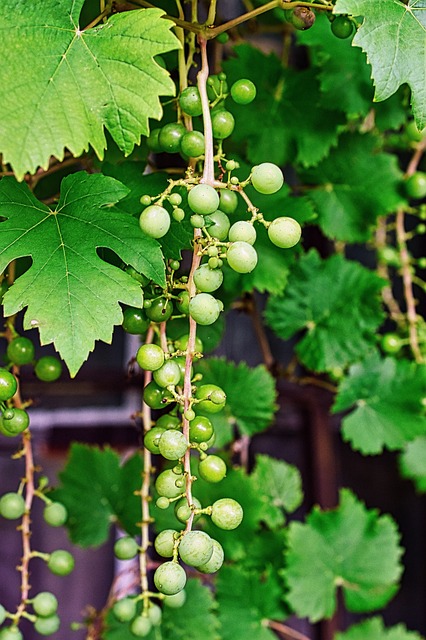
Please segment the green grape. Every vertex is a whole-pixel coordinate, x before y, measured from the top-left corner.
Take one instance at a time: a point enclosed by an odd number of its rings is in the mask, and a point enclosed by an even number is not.
[[[14,375],[4,368],[0,368],[0,401],[4,401],[8,400],[14,396],[17,390],[17,381]]]
[[[115,617],[121,622],[128,622],[133,619],[136,615],[137,611],[137,605],[135,599],[130,597],[125,597],[115,602],[112,608],[112,611]]]
[[[147,613],[148,613],[148,617],[151,622],[153,626],[160,626],[162,619],[162,610],[158,605],[151,603],[150,602],[150,606]]]
[[[232,498],[223,498],[214,502],[212,506],[212,511],[211,518],[213,523],[220,528],[226,530],[231,530],[237,528],[242,521],[243,517],[243,510],[240,504]]]
[[[191,86],[184,89],[181,93],[179,97],[179,103],[181,108],[184,113],[193,117],[202,115],[202,106],[201,99],[198,88],[194,86]]]
[[[36,377],[40,380],[46,382],[52,382],[57,380],[60,376],[62,372],[62,365],[61,361],[57,358],[53,356],[42,356],[37,362],[34,369]]]
[[[203,442],[207,442],[212,436],[214,432],[213,424],[211,422],[207,417],[201,415],[196,417],[189,423],[189,438],[191,442],[199,443]]]
[[[230,222],[228,217],[225,213],[218,209],[218,210],[214,212],[208,216],[208,222],[210,223],[207,228],[208,232],[212,237],[222,241],[226,240],[229,230],[230,226]]]
[[[417,171],[406,180],[405,186],[406,192],[409,198],[416,199],[423,199],[426,195],[426,173]]]
[[[236,191],[232,191],[226,188],[224,189],[220,189],[219,202],[219,209],[225,213],[225,214],[229,215],[233,214],[236,210],[238,205],[238,196]]]
[[[142,345],[138,350],[136,356],[136,360],[139,366],[143,369],[149,371],[154,371],[160,368],[164,364],[165,356],[163,349],[159,346],[151,343],[147,343]]]
[[[202,292],[212,292],[218,289],[221,285],[223,281],[223,275],[222,271],[218,269],[212,270],[207,264],[203,264],[195,270],[194,275],[194,282],[198,290]]]
[[[160,427],[164,429],[179,429],[182,424],[181,418],[178,417],[170,413],[166,413],[158,418],[156,422],[156,427]]]
[[[60,619],[58,615],[55,614],[50,616],[37,618],[34,624],[34,629],[41,635],[47,636],[51,635],[55,633],[59,630],[60,626]]]
[[[15,408],[10,418],[6,418],[8,414],[4,413],[2,418],[0,418],[0,432],[9,437],[15,436],[21,433],[27,429],[30,422],[28,413],[22,409]]]
[[[211,483],[215,483],[219,482],[225,478],[227,469],[225,463],[219,456],[213,455],[208,455],[207,457],[200,461],[199,465],[198,470],[200,477],[206,481]]]
[[[352,34],[354,29],[354,24],[352,20],[345,15],[337,15],[331,24],[331,31],[337,38],[341,39],[345,39],[349,38]]]
[[[167,403],[167,399],[171,397],[167,393],[166,389],[158,386],[155,381],[151,381],[148,385],[145,386],[143,393],[143,399],[146,404],[153,409],[160,409],[164,407]]]
[[[187,501],[186,497],[179,499],[175,504],[174,510],[176,518],[181,522],[185,524],[191,515],[193,510]],[[192,499],[192,504],[193,508],[197,509],[201,509],[201,504],[198,499],[193,496]],[[197,522],[200,518],[202,514],[196,514],[193,518],[193,523]]]
[[[50,592],[39,592],[34,598],[32,602],[33,609],[38,616],[44,617],[48,617],[56,613],[58,606],[58,602],[56,597]]]
[[[0,640],[24,640],[23,636],[19,629],[15,626],[11,626],[3,629],[0,632]]]
[[[418,129],[416,124],[414,120],[410,120],[407,124],[405,130],[407,135],[410,140],[414,142],[418,142],[422,141],[426,134],[426,128],[421,131]]]
[[[256,87],[253,82],[248,79],[240,79],[233,83],[230,90],[231,96],[234,101],[238,104],[244,105],[249,104],[255,99],[256,95]]]
[[[13,492],[10,492],[3,495],[0,499],[0,515],[7,519],[13,520],[21,518],[25,512],[25,501],[21,495]]]
[[[162,322],[166,322],[170,318],[173,313],[173,305],[171,301],[163,297],[160,297],[152,301],[151,307],[146,309],[146,314],[149,319],[154,322],[158,323]]]
[[[161,153],[163,150],[161,145],[160,144],[159,139],[159,135],[161,131],[161,128],[156,128],[151,131],[149,136],[147,139],[147,143],[148,149],[154,153]]]
[[[144,437],[144,447],[154,454],[159,454],[159,450],[158,446],[160,438],[167,429],[157,426],[156,426],[147,431]]]
[[[189,309],[190,315],[193,320],[199,324],[204,326],[213,324],[219,317],[221,310],[221,306],[218,300],[208,293],[198,293],[190,300]]]
[[[152,201],[152,200],[151,196],[147,195],[143,195],[140,199],[140,203],[145,207],[150,205]]]
[[[54,550],[50,555],[47,564],[48,567],[53,574],[60,576],[65,576],[71,573],[74,568],[75,562],[73,556],[68,551],[64,550]]]
[[[229,241],[232,242],[239,242],[237,241],[245,242],[251,245],[253,245],[255,242],[257,234],[253,224],[247,221],[237,221],[230,227],[229,234]]]
[[[232,243],[227,250],[226,258],[229,266],[231,268],[238,273],[250,273],[256,267],[258,259],[256,251],[252,245],[246,242],[240,241]]]
[[[185,604],[186,598],[186,594],[185,590],[182,590],[176,594],[172,595],[166,595],[163,600],[163,604],[167,607],[172,608],[181,608]]]
[[[183,474],[177,474],[171,469],[167,469],[159,474],[155,482],[155,488],[157,492],[160,496],[165,497],[171,499],[176,498],[182,494],[182,488],[176,485],[176,481],[184,481],[184,477]]]
[[[220,109],[213,112],[211,117],[212,129],[214,138],[221,140],[228,138],[232,133],[234,129],[235,125],[235,121],[234,117],[231,112],[224,109]]]
[[[144,287],[148,285],[150,281],[146,276],[139,272],[133,267],[129,265],[125,268],[125,272],[138,282]],[[143,205],[142,198],[148,198],[148,201],[143,201],[146,202],[145,206],[149,205],[152,199],[148,196],[142,196],[141,201]]]
[[[211,557],[213,553],[213,544],[212,540],[208,534],[202,531],[189,531],[184,535],[179,544],[179,554],[182,561],[187,565],[196,567],[207,562]]]
[[[52,527],[56,527],[63,526],[67,520],[68,514],[66,507],[62,503],[58,502],[51,502],[50,504],[46,505],[43,511],[43,515],[44,521]]]
[[[193,214],[190,218],[191,225],[195,228],[203,228],[205,225],[205,221],[203,216],[198,214]]]
[[[139,224],[142,231],[149,236],[157,239],[163,237],[169,230],[171,222],[169,213],[164,207],[157,205],[150,205],[143,210],[139,218]]]
[[[173,529],[165,529],[159,533],[156,537],[154,541],[154,547],[157,553],[162,557],[173,557],[174,547],[175,547],[177,531]]]
[[[153,376],[154,380],[158,386],[165,388],[169,386],[174,386],[178,384],[181,378],[181,370],[178,363],[173,360],[167,360],[162,366],[154,371]]]
[[[159,441],[158,445],[160,454],[165,458],[169,460],[177,460],[183,457],[187,450],[188,444],[186,438],[183,433],[175,429],[171,429],[164,432]]]
[[[180,149],[180,145],[182,137],[187,131],[183,124],[179,123],[170,123],[163,126],[160,131],[158,140],[161,147],[164,152],[171,153],[178,153]]]
[[[176,306],[179,311],[184,314],[187,315],[189,314],[189,304],[190,296],[188,290],[184,290],[179,293],[179,294],[178,298],[176,302]]]
[[[200,401],[194,406],[196,410],[200,410],[209,413],[217,413],[222,410],[226,403],[226,394],[221,388],[213,384],[205,384],[198,387],[195,394],[196,399]]]
[[[268,227],[268,236],[272,243],[281,248],[290,248],[296,245],[299,241],[301,237],[301,228],[299,223],[291,217],[279,217],[274,219]]]
[[[205,152],[205,142],[203,133],[196,131],[187,131],[183,136],[181,140],[181,144],[180,148],[182,153],[186,156],[196,158],[202,156]]]
[[[386,265],[398,268],[401,266],[401,259],[399,251],[395,248],[390,246],[386,246],[378,249],[378,257],[379,261],[386,264]]]
[[[150,620],[147,616],[143,615],[138,615],[132,622],[130,626],[130,630],[133,635],[137,637],[146,637],[150,632],[152,628],[152,624]]]
[[[177,562],[171,561],[167,561],[157,568],[154,574],[154,583],[158,591],[166,595],[173,595],[180,592],[185,587],[186,581],[186,575],[185,571]]]
[[[222,547],[220,543],[212,538],[213,547],[213,551],[211,557],[207,562],[197,566],[197,570],[203,573],[210,574],[217,572],[223,564],[224,560],[224,552]]]
[[[170,501],[168,498],[164,497],[159,497],[156,501],[156,506],[160,509],[164,510],[168,508],[170,505]]]
[[[186,334],[177,339],[174,343],[176,349],[182,351],[186,351],[188,347],[189,335]],[[199,337],[195,337],[195,352],[202,353],[204,349],[203,343]]]
[[[388,333],[383,335],[381,341],[381,347],[384,352],[388,354],[395,354],[399,352],[402,346],[401,338],[397,334],[393,333]]]
[[[182,202],[182,197],[179,193],[175,192],[173,194],[172,192],[168,198],[169,201],[172,206],[179,206]]]
[[[8,344],[6,352],[8,359],[13,363],[19,366],[25,365],[30,363],[34,360],[35,354],[35,350],[34,345],[31,340],[23,336],[20,336],[15,338]]]
[[[198,184],[191,189],[188,194],[188,204],[193,212],[203,215],[207,215],[212,213],[218,209],[219,203],[219,197],[215,189],[209,185],[205,184]]]
[[[128,560],[134,558],[138,554],[139,550],[139,546],[135,539],[129,536],[124,536],[115,541],[114,547],[114,553],[116,557],[120,560]]]
[[[178,222],[182,222],[182,221],[185,217],[185,212],[183,209],[179,208],[174,208],[172,214],[173,219],[177,221]]]
[[[122,325],[124,330],[128,333],[134,335],[139,335],[144,334],[147,330],[150,324],[150,322],[145,313],[142,309],[131,307],[127,307],[123,312],[123,320]]]
[[[277,192],[283,186],[284,178],[281,169],[276,165],[270,162],[266,162],[256,166],[252,169],[251,178],[252,185],[259,193],[266,194],[272,194]]]
[[[0,625],[3,624],[3,623],[6,618],[6,610],[3,605],[0,604]]]

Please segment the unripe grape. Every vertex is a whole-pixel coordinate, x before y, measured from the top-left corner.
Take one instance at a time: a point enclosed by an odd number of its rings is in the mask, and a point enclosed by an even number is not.
[[[41,617],[36,620],[34,624],[34,628],[38,634],[47,636],[51,635],[55,633],[59,630],[60,626],[60,618],[55,614],[47,617]]]
[[[146,637],[150,632],[152,628],[152,624],[150,620],[147,616],[142,615],[138,615],[132,622],[130,626],[130,630],[133,635],[137,637]]]
[[[28,413],[22,409],[16,408],[12,410],[6,410],[0,418],[0,432],[9,437],[15,436],[21,433],[27,429],[30,422]]]
[[[0,401],[4,401],[8,400],[13,397],[17,390],[17,381],[14,375],[4,368],[0,368]]]
[[[232,84],[230,91],[232,99],[238,104],[244,105],[249,104],[255,99],[256,95],[256,87],[252,81],[248,79],[240,79]]]
[[[161,147],[163,151],[171,154],[179,152],[181,140],[183,136],[187,131],[185,127],[180,123],[170,123],[163,126],[160,130],[158,140]]]
[[[154,380],[159,386],[164,388],[170,386],[174,386],[178,384],[180,380],[181,376],[181,371],[178,363],[173,360],[167,360],[162,366],[154,371],[153,376]]]
[[[388,354],[394,354],[398,353],[401,349],[402,345],[401,338],[397,334],[393,333],[388,333],[382,336],[381,342],[381,346],[383,351]]]
[[[197,131],[187,131],[183,136],[181,140],[181,144],[180,148],[182,153],[187,156],[196,158],[204,155],[205,151],[205,143],[204,136],[201,132]]]
[[[299,223],[291,217],[280,217],[275,219],[274,219],[268,227],[268,236],[272,243],[281,248],[290,248],[296,245],[299,241],[301,237],[301,228]]]
[[[10,492],[3,495],[0,499],[0,513],[4,518],[12,520],[21,518],[25,511],[25,501],[21,495],[13,492]]]
[[[222,547],[220,543],[212,538],[213,550],[211,558],[205,563],[197,566],[197,570],[203,573],[210,574],[217,572],[223,564],[224,560],[224,552]]]
[[[188,205],[194,213],[205,215],[211,214],[219,208],[219,197],[215,189],[209,185],[205,184],[198,184],[189,191],[188,198]]]
[[[154,573],[154,583],[158,591],[166,595],[173,595],[178,593],[185,587],[186,581],[186,574],[184,569],[176,562],[172,561],[168,561],[159,566]]]
[[[0,604],[0,625],[3,624],[3,623],[6,618],[6,610],[3,605]]]
[[[177,531],[173,529],[165,529],[159,533],[156,537],[154,541],[154,547],[156,551],[160,556],[165,557],[172,557],[176,541],[176,537]]]
[[[174,510],[176,518],[181,522],[185,524],[191,515],[193,511],[191,507],[188,503],[186,497],[179,499],[175,504]],[[192,496],[192,507],[196,509],[201,509],[201,504],[196,497]],[[193,523],[197,522],[200,518],[202,514],[196,514],[193,518]]]
[[[344,15],[337,15],[331,24],[331,30],[334,35],[340,39],[344,39],[349,38],[352,34],[354,30],[354,24],[352,20],[348,16]]]
[[[208,534],[202,531],[189,531],[184,535],[179,544],[179,553],[180,557],[185,564],[196,567],[207,562],[211,558],[213,551],[213,544],[212,540]]]
[[[220,189],[219,202],[219,209],[228,215],[234,213],[237,208],[238,204],[238,197],[237,192],[224,188],[226,189]]]
[[[139,335],[144,334],[147,330],[150,324],[150,322],[145,313],[142,309],[131,307],[127,307],[123,312],[123,320],[122,325],[124,330],[128,333],[134,335]]]
[[[183,590],[173,595],[166,595],[163,600],[164,605],[170,608],[181,608],[184,604],[186,600],[186,592]]]
[[[266,162],[254,167],[251,174],[251,181],[253,186],[259,193],[266,194],[272,194],[278,191],[283,186],[284,178],[281,169],[275,164],[268,162]]]
[[[202,442],[207,442],[212,436],[214,432],[213,426],[210,420],[206,417],[201,415],[202,416],[197,416],[190,422],[189,427],[189,437],[191,442],[201,443]]]
[[[232,114],[228,111],[224,109],[220,109],[213,112],[211,117],[212,127],[213,134],[214,138],[221,140],[228,138],[232,133],[234,129],[235,125],[235,120]]]
[[[161,496],[171,499],[175,498],[179,496],[183,493],[182,488],[177,486],[176,483],[179,480],[184,480],[184,476],[182,474],[178,475],[174,473],[172,469],[167,469],[160,473],[157,478],[155,482],[155,486],[157,493]]]
[[[31,340],[23,336],[20,336],[15,338],[8,344],[6,352],[7,356],[11,362],[20,366],[28,364],[34,360],[35,354],[35,350],[34,345]]]
[[[419,171],[415,171],[407,180],[405,184],[406,192],[409,197],[415,199],[423,199],[426,195],[426,173]]]
[[[60,376],[62,372],[62,364],[59,359],[53,356],[42,356],[37,362],[34,369],[35,374],[39,380],[46,382],[52,382],[57,380]]]
[[[246,242],[240,241],[232,243],[227,250],[226,258],[229,266],[238,273],[249,273],[256,267],[258,259],[256,251],[253,246]]]
[[[163,237],[169,230],[171,222],[169,213],[164,207],[157,205],[150,205],[140,213],[139,223],[141,230],[149,236],[157,239]]]
[[[48,560],[47,565],[51,572],[57,575],[61,576],[65,576],[71,573],[74,567],[75,562],[73,556],[68,551],[64,550],[56,550],[51,553]]]
[[[149,343],[147,344],[143,344],[138,350],[136,356],[136,360],[139,365],[142,369],[150,371],[154,371],[160,368],[164,364],[165,356],[163,349],[159,346],[154,344]]]
[[[148,617],[151,622],[153,626],[158,626],[161,624],[162,618],[162,610],[158,605],[151,603],[150,602],[150,606],[148,610]]]
[[[253,224],[247,221],[237,221],[230,227],[229,234],[229,238],[230,242],[234,242],[241,241],[253,245],[255,242],[257,234]]]
[[[112,608],[112,611],[115,617],[121,622],[127,622],[133,619],[136,615],[137,611],[137,607],[135,599],[130,597],[125,597],[115,602]]]
[[[202,114],[202,106],[201,99],[198,88],[194,86],[191,86],[184,89],[179,97],[179,101],[182,111],[186,114],[190,116],[198,116]]]
[[[199,465],[198,470],[200,477],[206,481],[211,483],[215,483],[219,482],[225,478],[226,474],[226,465],[224,461],[218,456],[214,455],[208,455],[207,457],[200,461]]]
[[[211,269],[207,264],[203,264],[195,270],[194,275],[194,282],[198,290],[202,292],[212,292],[218,289],[221,285],[223,281],[223,274],[221,270],[215,269]]]
[[[159,441],[158,446],[160,454],[165,458],[169,460],[177,460],[181,458],[185,455],[188,445],[186,438],[183,433],[175,429],[171,429],[164,432]]]
[[[218,300],[208,293],[198,293],[190,300],[189,307],[190,316],[200,325],[209,325],[214,323],[219,317],[221,310],[221,306]]]
[[[207,226],[208,233],[214,238],[218,240],[223,241],[227,238],[230,226],[230,222],[228,217],[225,213],[218,209],[218,210],[214,212],[208,216],[208,223],[212,223]]]
[[[43,517],[46,523],[51,526],[56,527],[63,526],[67,520],[68,514],[66,507],[62,503],[58,502],[52,502],[46,506],[43,511]]]
[[[211,518],[214,524],[220,528],[226,530],[231,530],[237,528],[243,519],[243,510],[240,504],[236,501],[230,498],[223,498],[214,502],[212,506],[212,511]]]
[[[114,545],[114,553],[117,558],[121,560],[128,560],[134,558],[138,553],[139,547],[135,539],[129,536],[123,536],[116,541]]]
[[[11,627],[3,628],[0,632],[0,640],[23,640],[23,636],[19,629],[15,626],[9,626]]]
[[[58,602],[56,597],[52,593],[48,592],[39,592],[34,598],[32,602],[33,609],[38,616],[47,617],[53,615],[57,610],[58,606]]]
[[[221,388],[213,384],[205,384],[198,387],[195,394],[196,399],[200,401],[194,405],[194,408],[209,413],[217,413],[222,410],[226,403],[226,394]]]
[[[144,437],[144,447],[154,454],[159,454],[159,449],[158,447],[159,441],[166,429],[158,426],[154,426],[148,431],[146,433]]]

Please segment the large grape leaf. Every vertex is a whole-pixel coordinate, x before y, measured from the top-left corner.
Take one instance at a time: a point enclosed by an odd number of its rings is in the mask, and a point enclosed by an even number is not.
[[[401,472],[403,476],[414,481],[416,487],[419,492],[426,492],[426,434],[425,436],[421,436],[408,443],[400,457],[400,464]]]
[[[282,602],[282,587],[277,578],[276,574],[266,569],[261,573],[257,571],[248,572],[236,567],[223,567],[218,575],[217,588],[217,598],[219,605],[219,618],[222,624],[222,640],[275,640],[276,636],[267,626],[267,620],[272,619],[282,619],[284,612]]]
[[[0,69],[0,99],[2,106],[2,117],[0,123],[0,150],[3,154],[3,161],[10,163],[20,179],[26,171],[34,172],[38,166],[46,167],[52,155],[62,160],[65,146],[77,157],[91,145],[100,158],[106,146],[105,126],[121,150],[129,154],[142,135],[148,134],[148,118],[161,118],[162,111],[159,95],[174,95],[174,85],[167,72],[153,58],[158,55],[179,47],[178,41],[170,30],[171,22],[163,19],[163,10],[145,9],[115,14],[106,23],[87,30],[80,30],[78,22],[83,0],[45,0],[40,3],[29,3],[24,0],[2,0],[0,7],[2,62]]]
[[[286,567],[282,572],[289,589],[286,599],[297,614],[315,621],[332,616],[336,608],[337,589],[341,587],[347,609],[357,612],[370,611],[382,607],[394,595],[402,569],[399,561],[402,551],[399,545],[399,536],[396,525],[389,515],[378,516],[376,511],[367,509],[349,490],[341,490],[340,503],[336,510],[322,511],[317,507],[307,516],[306,523],[292,522],[289,527],[288,546],[285,557]]]
[[[345,632],[339,633],[335,636],[335,640],[423,640],[422,636],[415,632],[408,631],[403,623],[392,627],[386,628],[381,617],[374,617],[352,626]]]
[[[352,366],[347,377],[342,381],[333,408],[334,413],[350,409],[354,410],[343,419],[343,438],[351,443],[353,448],[365,454],[378,454],[385,448],[393,450],[403,448],[406,442],[413,440],[417,436],[426,434],[426,419],[422,402],[426,388],[426,366],[403,360],[396,360],[392,358],[381,359],[377,353],[374,353],[365,360]]]
[[[158,243],[141,232],[137,220],[126,214],[112,211],[108,208],[127,194],[127,188],[114,179],[97,174],[88,175],[80,171],[63,180],[59,202],[54,210],[36,200],[25,184],[16,182],[13,178],[3,178],[0,184],[0,217],[5,219],[0,225],[2,244],[0,250],[0,273],[15,259],[24,256],[32,256],[32,266],[14,282],[4,297],[4,315],[11,315],[28,306],[24,321],[24,329],[39,328],[41,344],[53,343],[70,369],[71,376],[75,374],[94,347],[95,339],[111,343],[113,326],[122,323],[122,313],[119,301],[132,306],[141,306],[142,296],[140,285],[123,271],[101,260],[97,253],[97,248],[104,247],[111,249],[125,262],[159,283],[164,283],[164,264]]]
[[[397,91],[402,84],[406,83],[411,87],[413,112],[419,129],[423,129],[426,124],[426,77],[424,71],[426,56],[425,44],[426,32],[426,0],[409,0],[405,3],[399,0],[337,0],[334,9],[335,13],[344,13],[365,17],[353,40],[353,44],[362,48],[367,54],[368,60],[372,67],[372,73],[376,89],[375,99],[379,101],[385,99]]]
[[[373,273],[357,263],[349,261],[338,254],[323,261],[315,251],[311,251],[302,257],[292,270],[287,287],[282,297],[273,296],[269,299],[265,313],[266,321],[279,337],[288,339],[300,331],[306,331],[295,348],[302,363],[314,371],[328,371],[335,367],[343,367],[356,360],[368,351],[375,342],[375,333],[383,318],[380,302],[379,294],[384,282]],[[350,291],[350,304],[347,303]]]
[[[201,360],[195,367],[196,371],[203,374],[203,383],[219,384],[227,396],[225,408],[220,414],[208,414],[215,427],[217,422],[218,431],[222,431],[221,446],[232,439],[232,428],[236,424],[241,434],[250,435],[263,431],[271,424],[277,407],[275,403],[276,395],[275,383],[273,378],[262,364],[252,369],[244,361],[238,364],[228,361],[223,358],[211,358]],[[247,400],[241,403],[242,398]]]
[[[305,184],[314,186],[307,194],[312,201],[318,214],[318,222],[324,233],[330,238],[350,242],[361,242],[369,240],[378,216],[391,212],[405,202],[401,194],[402,173],[399,169],[396,156],[376,150],[377,141],[375,137],[367,134],[345,134],[340,137],[338,147],[332,150],[329,156],[317,167],[301,174]]]
[[[237,124],[232,138],[247,145],[247,158],[254,163],[268,161],[274,162],[280,166],[297,162],[304,166],[311,166],[316,164],[326,156],[331,146],[336,144],[338,136],[337,126],[344,122],[344,116],[337,106],[334,110],[324,108],[321,104],[321,93],[315,70],[310,69],[296,72],[290,69],[285,69],[275,54],[267,55],[245,43],[234,48],[237,57],[228,59],[223,65],[230,83],[242,77],[248,78],[254,82],[257,88],[257,97],[250,105],[240,106],[230,101],[227,107],[234,113]]]
[[[109,448],[101,449],[78,443],[74,443],[71,448],[69,458],[65,467],[59,474],[60,484],[51,496],[65,505],[69,515],[67,526],[72,541],[84,547],[100,545],[107,540],[111,525],[118,521],[130,535],[136,535],[138,531],[136,524],[140,521],[141,513],[140,497],[133,493],[140,488],[142,464],[140,458],[137,454],[121,466],[118,454]]]

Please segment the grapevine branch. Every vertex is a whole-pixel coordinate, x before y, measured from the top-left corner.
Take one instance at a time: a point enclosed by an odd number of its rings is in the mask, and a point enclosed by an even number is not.
[[[284,624],[271,620],[267,620],[267,626],[277,632],[285,638],[289,640],[310,640],[310,638],[304,634],[299,632]]]

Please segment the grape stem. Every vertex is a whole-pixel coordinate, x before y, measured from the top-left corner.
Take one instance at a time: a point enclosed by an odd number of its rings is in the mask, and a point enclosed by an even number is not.
[[[310,640],[310,638],[304,634],[297,631],[288,626],[278,622],[271,620],[267,620],[267,626],[272,629],[276,631],[285,638],[292,640]]]

